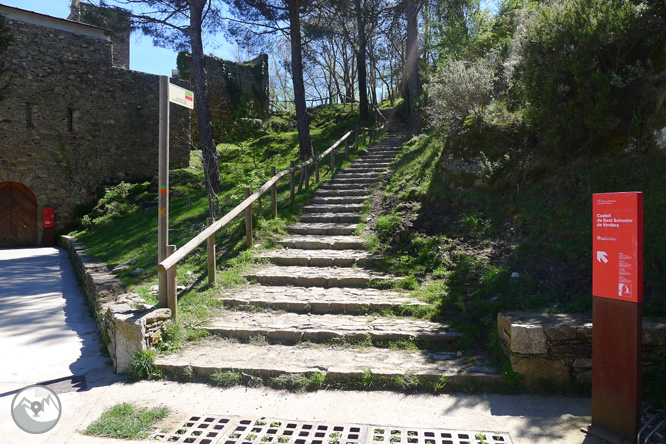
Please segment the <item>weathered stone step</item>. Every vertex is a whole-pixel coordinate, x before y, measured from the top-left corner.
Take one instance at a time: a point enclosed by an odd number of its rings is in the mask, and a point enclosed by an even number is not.
[[[468,385],[489,388],[501,385],[501,377],[497,369],[480,358],[465,355],[458,357],[456,352],[429,352],[421,350],[400,350],[372,347],[355,348],[340,346],[321,347],[315,344],[303,344],[297,347],[275,344],[246,344],[215,337],[210,337],[175,354],[157,356],[155,363],[169,377],[179,380],[183,378],[189,379],[210,380],[211,374],[228,371],[239,372],[250,377],[262,379],[264,384],[270,385],[271,379],[281,375],[300,376],[304,374],[319,373],[324,375],[323,386],[335,384],[342,386],[359,387],[365,383],[370,390],[380,377],[387,381],[417,381],[424,386],[439,384],[440,391]],[[391,388],[401,389],[400,385]]]
[[[370,193],[367,189],[327,189],[322,186],[314,193],[314,197],[333,197],[346,196],[361,197],[365,198],[369,197]]]
[[[363,205],[359,204],[319,204],[317,205],[308,205],[303,207],[303,212],[322,213],[343,213],[358,212],[360,213],[363,209]]]
[[[301,222],[312,223],[349,223],[358,222],[360,219],[360,213],[302,213],[300,217]]]
[[[348,179],[356,181],[358,179],[366,178],[373,179],[377,178],[377,177],[387,170],[384,169],[379,172],[350,172],[346,170],[335,175],[332,180]]]
[[[375,255],[362,250],[334,250],[330,249],[318,250],[311,250],[284,248],[285,249],[271,250],[257,255],[259,258],[268,260],[275,265],[286,266],[304,266],[327,267],[375,266],[383,258],[379,255]]]
[[[376,175],[365,177],[353,177],[343,176],[339,177],[336,175],[330,180],[330,184],[356,184],[354,185],[363,184],[369,184],[377,180],[378,175]]]
[[[362,249],[364,245],[363,239],[359,236],[341,235],[298,235],[294,236],[288,236],[278,240],[279,244],[286,248],[304,249],[309,250],[322,249],[339,250]]]
[[[321,190],[327,191],[332,190],[343,190],[348,191],[363,192],[368,193],[370,188],[369,184],[358,184],[350,182],[341,182],[327,181],[321,185],[318,189],[318,191]]]
[[[410,297],[405,293],[367,288],[332,288],[247,285],[241,289],[229,290],[219,295],[220,300],[231,306],[255,306],[298,313],[335,314],[359,315],[386,311],[404,313],[404,308],[427,307],[429,304]]]
[[[356,196],[316,196],[310,199],[310,204],[363,204],[367,199],[367,197],[363,196],[360,197]]]
[[[296,286],[336,287],[354,287],[358,288],[373,287],[386,282],[392,283],[404,280],[404,278],[398,277],[367,269],[357,268],[313,267],[304,267],[296,266],[284,267],[273,265],[264,265],[242,274],[248,281],[266,285],[277,285],[281,286],[290,285]]]
[[[450,343],[460,340],[464,336],[447,325],[423,320],[375,315],[362,316],[334,314],[323,315],[273,312],[267,311],[260,312],[227,310],[221,310],[220,314],[203,328],[210,333],[246,341],[257,335],[265,336],[269,340],[281,342],[297,342],[302,341],[321,342],[333,340],[362,341],[369,337],[376,341],[416,340],[431,343]]]
[[[291,234],[318,235],[353,235],[358,225],[354,223],[296,223],[289,226],[287,229]]]

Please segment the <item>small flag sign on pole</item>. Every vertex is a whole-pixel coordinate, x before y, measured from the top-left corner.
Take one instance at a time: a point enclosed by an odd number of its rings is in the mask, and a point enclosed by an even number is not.
[[[173,84],[169,83],[169,102],[177,104],[183,106],[190,109],[193,109],[194,96],[193,92]]]

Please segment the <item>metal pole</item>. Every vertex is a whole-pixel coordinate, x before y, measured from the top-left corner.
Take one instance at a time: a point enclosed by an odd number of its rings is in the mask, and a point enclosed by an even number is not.
[[[271,212],[272,218],[277,218],[277,186],[278,185],[274,184],[271,187]],[[275,166],[271,167],[271,177],[274,177],[277,173],[277,169]]]
[[[253,244],[253,237],[252,214],[252,205],[250,205],[245,209],[246,223],[246,245],[250,248]],[[251,191],[249,187],[245,187],[245,199],[251,196]]]
[[[176,319],[178,310],[177,301],[177,285],[176,266],[175,263],[172,267],[167,270],[168,294],[168,307],[171,311],[171,317],[174,321]],[[176,245],[167,245],[167,257],[174,253],[176,249]]]
[[[168,218],[169,212],[168,203],[169,171],[169,78],[166,76],[160,76],[159,81],[159,130],[158,183],[158,262],[162,262],[167,256],[168,232]],[[162,308],[167,307],[168,303],[167,298],[167,276],[159,275],[158,280],[158,305]]]
[[[207,240],[208,278],[208,282],[209,286],[214,286],[216,283],[216,267],[215,244],[215,236],[213,233]],[[207,227],[211,225],[216,219],[209,217],[206,221]]]

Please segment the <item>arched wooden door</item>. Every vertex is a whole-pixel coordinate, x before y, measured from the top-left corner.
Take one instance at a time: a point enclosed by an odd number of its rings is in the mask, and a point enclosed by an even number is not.
[[[35,195],[27,186],[17,182],[2,182],[0,185],[0,247],[22,247],[37,246],[38,242],[37,209],[37,203]]]

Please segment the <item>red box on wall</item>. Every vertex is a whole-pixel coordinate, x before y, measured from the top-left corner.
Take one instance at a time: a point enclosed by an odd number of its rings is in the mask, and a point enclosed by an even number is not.
[[[54,217],[54,209],[52,208],[43,208],[43,227],[45,228],[50,227],[54,227],[55,226]]]
[[[629,192],[625,193],[615,193],[593,194],[593,285],[592,292],[594,296],[627,301],[638,303],[642,301],[643,267],[643,198],[641,192]]]

